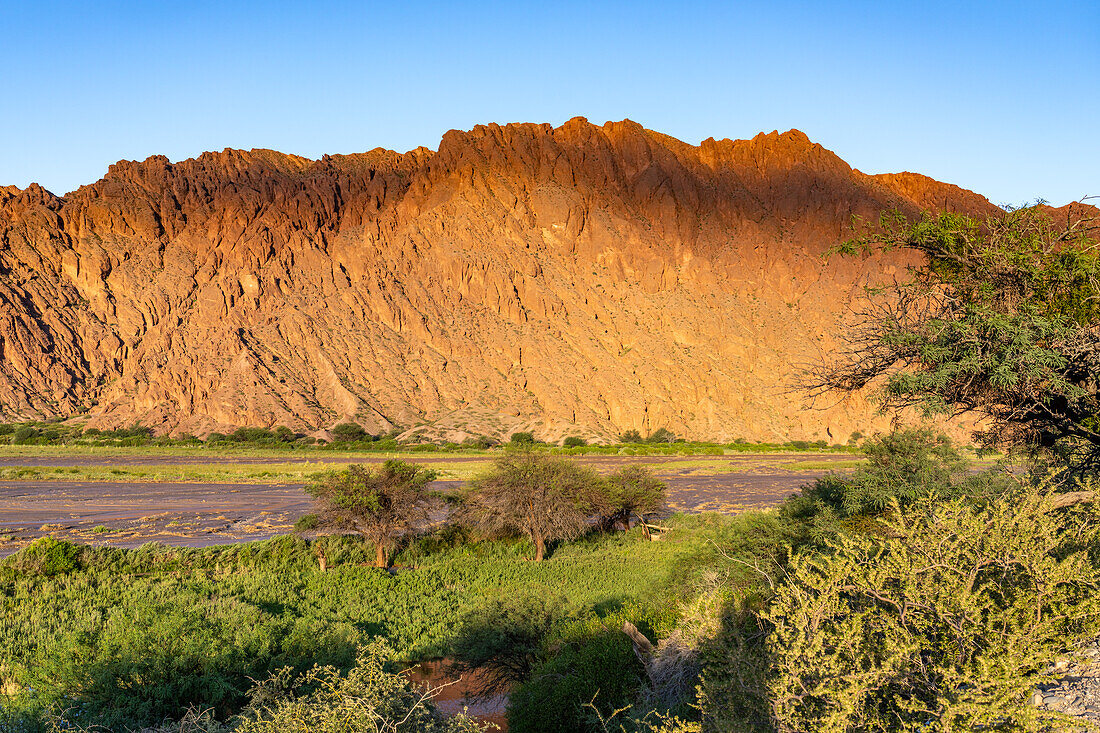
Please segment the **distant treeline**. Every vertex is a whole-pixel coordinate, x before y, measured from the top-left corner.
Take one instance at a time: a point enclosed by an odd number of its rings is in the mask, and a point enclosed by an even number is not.
[[[636,429],[620,434],[616,443],[591,445],[583,436],[568,436],[556,443],[540,441],[530,432],[514,432],[507,442],[487,435],[471,436],[460,442],[444,441],[398,440],[404,429],[397,428],[384,433],[372,434],[355,422],[340,423],[327,431],[332,440],[319,439],[281,425],[273,427],[240,427],[230,433],[213,432],[203,438],[187,433],[157,436],[152,428],[138,424],[124,428],[101,430],[59,420],[0,424],[0,444],[39,446],[84,445],[126,447],[198,447],[339,450],[395,452],[478,451],[510,445],[561,450],[570,454],[664,455],[669,454],[722,454],[726,452],[849,451],[857,449],[864,436],[859,432],[852,433],[846,444],[801,440],[781,442],[751,442],[741,437],[729,442],[688,441],[661,427],[644,438]]]

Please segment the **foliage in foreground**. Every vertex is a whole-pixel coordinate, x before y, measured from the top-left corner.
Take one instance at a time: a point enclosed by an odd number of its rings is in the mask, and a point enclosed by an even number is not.
[[[373,642],[360,652],[352,669],[345,675],[332,666],[316,667],[297,678],[284,670],[253,693],[253,702],[243,716],[244,722],[235,730],[239,733],[473,733],[483,728],[462,714],[448,719],[439,714],[430,703],[430,693],[415,690],[405,675],[386,670],[392,653],[383,641]]]
[[[705,730],[847,733],[851,731],[1034,731],[1059,729],[1055,715],[1030,706],[1027,699],[1037,683],[1047,680],[1051,662],[1100,630],[1100,511],[1088,505],[1059,509],[1045,490],[1025,487],[978,505],[962,497],[943,502],[927,496],[902,509],[896,502],[877,536],[842,532],[828,540],[825,552],[811,548],[794,556],[772,599],[761,612],[729,611],[709,653],[703,688],[713,703],[703,706]]]
[[[719,518],[675,517],[667,521],[673,529],[664,542],[646,542],[638,530],[612,535],[593,535],[559,548],[549,562],[528,562],[529,544],[512,539],[477,542],[449,530],[408,540],[394,560],[407,569],[395,575],[370,567],[374,549],[355,537],[327,537],[309,542],[297,537],[200,549],[148,545],[134,550],[75,546],[75,563],[55,575],[43,575],[20,553],[0,563],[0,686],[23,691],[3,701],[8,714],[21,716],[29,731],[50,705],[78,706],[85,726],[94,723],[121,730],[182,718],[189,707],[210,711],[220,721],[246,706],[251,683],[286,665],[302,673],[316,663],[346,668],[354,661],[355,648],[378,636],[388,639],[402,662],[446,655],[457,630],[455,622],[505,598],[535,598],[549,588],[569,600],[569,619],[577,623],[616,615],[609,629],[627,619],[660,635],[670,628],[674,619],[663,611],[679,589],[684,561],[707,548],[706,540],[723,522]],[[324,545],[330,571],[319,573],[315,560],[317,544]],[[552,653],[557,627],[541,648]]]
[[[244,711],[225,723],[219,722],[210,709],[192,708],[182,718],[148,729],[148,733],[481,733],[483,727],[464,715],[444,718],[431,703],[432,691],[420,691],[411,684],[409,678],[391,668],[392,650],[381,640],[375,640],[359,650],[351,668],[345,673],[332,666],[315,666],[300,675],[285,667],[252,689],[250,703]],[[90,733],[99,726],[88,728],[62,714],[51,717],[49,733]]]

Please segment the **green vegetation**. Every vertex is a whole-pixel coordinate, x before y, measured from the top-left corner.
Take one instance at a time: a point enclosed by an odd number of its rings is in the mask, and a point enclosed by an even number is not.
[[[849,252],[907,246],[928,261],[851,335],[851,357],[818,374],[820,390],[878,385],[886,407],[975,408],[990,419],[982,441],[1026,448],[1058,469],[1051,476],[975,467],[949,439],[925,428],[851,439],[868,457],[851,474],[820,477],[776,510],[732,516],[672,516],[650,537],[645,520],[661,509],[665,487],[640,466],[601,477],[563,456],[574,453],[658,454],[745,450],[847,450],[808,440],[774,446],[684,444],[663,428],[645,439],[630,430],[618,446],[541,446],[529,432],[511,436],[516,447],[477,472],[446,520],[426,528],[425,470],[396,460],[372,470],[353,466],[314,481],[321,512],[302,521],[299,529],[352,528],[356,536],[294,537],[201,551],[148,546],[130,551],[82,547],[45,538],[0,563],[0,688],[0,725],[19,731],[133,728],[168,723],[183,731],[473,730],[465,718],[443,721],[386,663],[451,655],[455,670],[477,674],[484,694],[507,692],[510,731],[717,733],[1029,732],[1080,730],[1083,722],[1029,703],[1033,689],[1055,677],[1056,662],[1100,637],[1100,509],[1097,505],[1100,256],[1080,223],[1056,228],[1036,208],[980,223],[950,213],[912,224],[887,216],[884,230],[845,246]],[[0,431],[16,446],[63,439],[61,429],[25,424]],[[338,446],[358,446],[371,440],[352,425],[340,427]],[[279,442],[274,435],[237,431],[241,443]],[[393,571],[373,566],[393,548]]]
[[[234,729],[240,733],[376,733],[381,730],[396,733],[477,733],[483,728],[462,714],[448,719],[433,708],[423,692],[415,689],[406,677],[388,669],[390,651],[384,642],[376,641],[364,648],[359,654],[353,667],[345,674],[333,666],[316,667],[296,678],[285,670],[257,688],[249,708],[240,716],[241,724]]]
[[[80,709],[85,724],[96,723],[119,729],[183,717],[189,705],[213,709],[220,720],[243,708],[252,683],[288,666],[301,673],[316,663],[346,668],[354,663],[357,648],[381,635],[395,648],[396,659],[412,661],[446,655],[457,637],[455,621],[496,600],[543,595],[548,587],[568,600],[568,617],[579,621],[624,617],[659,634],[668,631],[674,619],[674,601],[685,572],[707,548],[718,519],[685,517],[671,520],[670,538],[648,543],[640,532],[591,535],[559,548],[548,562],[529,563],[530,543],[519,539],[479,540],[449,529],[407,539],[394,556],[395,565],[411,569],[393,575],[373,567],[374,549],[357,537],[324,537],[311,542],[295,537],[198,550],[148,545],[133,551],[61,544],[67,565],[40,564],[41,548],[20,552],[0,564],[0,659],[4,660],[2,684],[23,690],[4,703],[7,715],[39,720],[48,708]],[[323,544],[330,571],[320,572],[315,561],[316,544]]]
[[[761,618],[772,627],[767,642],[775,670],[766,684],[773,716],[786,730],[926,730],[934,723],[946,730],[1037,730],[1041,712],[1027,702],[1035,684],[1050,678],[1045,670],[1054,658],[1066,651],[1066,639],[1094,638],[1100,624],[1100,573],[1095,552],[1100,548],[1100,513],[1095,510],[1058,510],[1042,488],[1015,492],[978,507],[965,497],[945,502],[924,498],[903,510],[896,504],[882,523],[885,539],[843,534],[828,542],[829,553],[801,552],[791,563],[786,580]]]
[[[375,470],[354,464],[341,471],[330,472],[314,479],[306,488],[321,508],[310,528],[345,530],[358,534],[375,548],[375,567],[387,568],[389,552],[397,541],[426,522],[431,502],[425,487],[437,476],[434,472],[417,465],[389,459]]]
[[[895,502],[904,508],[919,499],[931,496],[944,500],[964,495],[974,498],[1001,493],[1009,489],[1010,477],[994,468],[977,477],[969,475],[970,464],[948,437],[925,428],[912,428],[868,439],[863,448],[868,459],[849,474],[832,474],[818,480],[783,505],[780,512],[796,526],[804,527],[811,538],[817,540],[834,535],[845,528],[855,528],[867,524],[866,519],[886,511]]]
[[[911,279],[874,297],[859,326],[848,334],[849,350],[821,368],[812,383],[819,391],[875,389],[886,408],[920,407],[933,414],[971,409],[985,418],[985,426],[976,436],[983,445],[1019,447],[1043,453],[1075,471],[1100,471],[1100,357],[1095,330],[1100,319],[1100,249],[1095,245],[1099,222],[1088,219],[1056,221],[1040,206],[1017,209],[983,221],[949,212],[911,222],[897,212],[884,213],[879,228],[839,248],[842,253],[857,255],[900,248],[918,253],[926,264],[913,269]]]
[[[490,536],[512,533],[526,534],[534,545],[536,562],[544,559],[548,543],[573,538],[581,534],[589,517],[596,512],[602,498],[603,481],[593,470],[563,458],[525,451],[507,454],[496,460],[492,468],[472,481],[465,499],[464,516]]]
[[[354,423],[342,423],[333,429],[333,442],[328,443],[293,432],[281,425],[273,429],[243,427],[229,434],[212,433],[203,441],[191,435],[154,436],[151,430],[140,426],[113,431],[83,430],[77,423],[54,421],[0,425],[0,455],[102,455],[106,449],[118,449],[128,455],[157,456],[214,454],[224,456],[279,458],[291,453],[303,453],[323,462],[325,454],[334,453],[364,457],[382,454],[388,457],[415,458],[426,453],[459,454],[482,454],[500,446],[500,441],[486,436],[471,437],[460,443],[397,442],[398,431],[373,436]],[[570,435],[560,446],[537,441],[531,433],[516,433],[519,442],[513,444],[547,452],[574,455],[719,455],[743,453],[826,452],[856,452],[854,448],[828,444],[825,440],[751,443],[742,439],[726,443],[682,440],[667,430],[660,429],[646,439],[629,430],[617,444],[590,444],[582,438]]]

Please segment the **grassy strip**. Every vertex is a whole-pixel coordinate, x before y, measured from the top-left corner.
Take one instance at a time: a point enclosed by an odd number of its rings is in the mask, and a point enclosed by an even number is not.
[[[47,466],[22,466],[0,467],[0,480],[96,481],[268,484],[273,483],[300,483],[308,480],[317,473],[347,466],[343,463],[326,463],[319,461],[274,464],[224,463],[169,465],[130,465],[57,467]],[[488,460],[475,462],[419,461],[423,464],[439,472],[439,478],[445,480],[465,480],[488,465]]]

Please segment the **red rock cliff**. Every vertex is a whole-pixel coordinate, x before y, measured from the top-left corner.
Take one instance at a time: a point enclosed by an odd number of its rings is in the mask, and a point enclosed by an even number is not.
[[[403,154],[381,150],[314,161],[266,150],[211,152],[173,165],[164,157],[117,163],[101,181],[59,198],[37,186],[0,189],[0,412],[9,419],[88,412],[97,427],[141,423],[173,432],[278,424],[306,430],[353,418],[374,431],[432,421],[451,436],[532,427],[551,438],[572,431],[597,435],[665,427],[696,438],[843,438],[875,422],[861,399],[812,411],[791,388],[797,369],[830,349],[862,285],[894,275],[905,263],[824,259],[825,249],[847,236],[853,215],[873,218],[890,206],[909,212],[947,207],[983,215],[995,208],[979,195],[911,173],[867,177],[798,131],[690,145],[626,121],[596,126],[579,117],[562,125],[489,125],[445,134],[436,153],[422,148]]]

